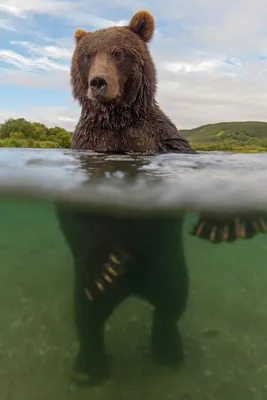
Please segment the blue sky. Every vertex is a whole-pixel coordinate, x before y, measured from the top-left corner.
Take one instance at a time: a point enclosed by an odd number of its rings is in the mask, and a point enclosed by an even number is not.
[[[1,87],[0,110],[0,122],[9,117],[17,117],[22,116],[31,120],[41,121],[50,126],[59,125],[72,130],[79,115],[79,107],[72,99],[69,78],[70,59],[74,47],[73,32],[78,27],[93,30],[114,25],[127,24],[133,14],[140,9],[147,9],[155,15],[157,32],[149,48],[157,66],[159,83],[157,98],[165,112],[172,118],[179,128],[188,128],[211,122],[234,120],[267,120],[267,30],[266,26],[267,14],[266,0],[189,0],[185,2],[180,0],[146,0],[142,1],[124,0],[86,0],[3,0],[0,4],[0,83]]]

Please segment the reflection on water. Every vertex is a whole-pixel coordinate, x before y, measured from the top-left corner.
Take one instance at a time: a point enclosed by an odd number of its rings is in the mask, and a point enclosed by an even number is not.
[[[267,325],[267,246],[266,235],[261,233],[247,240],[241,238],[229,243],[214,244],[190,234],[199,217],[199,212],[173,212],[166,215],[160,211],[151,215],[113,214],[111,207],[100,213],[94,207],[70,208],[70,201],[62,207],[52,201],[35,201],[11,197],[2,197],[0,205],[0,398],[5,400],[74,399],[81,400],[90,398],[97,399],[207,399],[266,399],[267,343],[265,336]],[[117,307],[105,326],[105,342],[111,373],[109,380],[93,388],[77,385],[70,379],[72,368],[80,348],[75,323],[77,308],[75,293],[75,272],[78,265],[89,265],[86,260],[93,260],[102,266],[114,248],[117,258],[124,260],[125,252],[133,254],[138,263],[124,262],[133,278],[123,288],[123,297],[128,294],[129,283],[152,303],[131,296]],[[178,325],[183,341],[185,362],[176,370],[155,362],[151,350],[151,333],[153,325],[153,304],[163,310],[159,324],[163,329],[160,333],[164,339],[166,325],[161,320],[168,324],[173,311],[177,312],[186,297],[186,276],[184,267],[189,271],[189,300],[185,311]],[[138,159],[105,162],[95,156],[95,163],[87,157],[79,156],[80,170],[92,179],[115,176],[121,180],[121,173],[128,183],[133,182],[145,167],[149,171],[148,161]],[[91,286],[90,291],[96,300],[86,305],[103,304],[101,291]],[[148,187],[158,186],[160,175],[152,172]],[[82,353],[89,356],[100,345],[97,340],[93,346]],[[80,332],[90,335],[86,318]],[[92,368],[99,364],[99,356],[93,360]],[[92,278],[94,282],[96,269],[88,269],[93,272]],[[77,311],[86,310],[81,303]],[[88,179],[83,179],[83,184],[89,185]],[[98,322],[100,315],[98,308],[96,316]],[[104,291],[115,290],[117,285]]]

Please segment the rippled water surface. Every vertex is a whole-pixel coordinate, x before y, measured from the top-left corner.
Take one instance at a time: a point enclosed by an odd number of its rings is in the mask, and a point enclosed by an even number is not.
[[[267,192],[267,154],[246,155],[242,154],[207,153],[198,155],[124,156],[53,150],[0,149],[0,400],[43,400],[126,399],[241,400],[267,399],[267,233],[264,233]],[[178,325],[184,342],[185,362],[177,371],[155,363],[149,348],[153,307],[145,301],[131,296],[117,308],[105,326],[105,337],[111,372],[109,380],[95,387],[84,387],[71,382],[70,375],[78,348],[77,334],[74,323],[74,257],[59,224],[57,209],[62,204],[85,218],[118,218],[111,236],[116,237],[120,226],[135,233],[133,243],[149,262],[157,251],[166,269],[178,251],[184,252],[184,260],[189,273],[190,287],[188,305]],[[144,248],[150,227],[159,231],[165,229],[160,241]],[[204,220],[204,239],[191,234],[199,219]],[[80,224],[75,226],[75,236],[79,245],[88,243]],[[172,233],[182,217],[181,236],[177,237],[177,248]],[[154,274],[149,281],[153,287]],[[98,242],[103,239],[100,232]]]

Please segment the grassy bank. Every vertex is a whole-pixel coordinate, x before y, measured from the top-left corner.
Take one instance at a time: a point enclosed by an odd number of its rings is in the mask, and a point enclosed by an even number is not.
[[[225,142],[221,143],[205,142],[204,143],[198,142],[190,142],[192,147],[196,150],[199,151],[223,151],[241,153],[253,153],[266,152],[267,150],[267,145],[266,147],[254,145],[251,145],[241,146],[237,144],[233,144]]]

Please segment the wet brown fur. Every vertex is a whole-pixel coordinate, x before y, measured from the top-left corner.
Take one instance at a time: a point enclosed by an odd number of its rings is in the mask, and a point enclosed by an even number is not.
[[[74,99],[78,100],[82,108],[80,118],[73,134],[72,147],[76,149],[91,150],[98,152],[127,153],[131,152],[152,154],[172,152],[195,153],[191,148],[187,140],[181,137],[176,127],[159,107],[155,99],[157,85],[156,70],[148,49],[147,44],[152,38],[155,30],[155,24],[153,16],[148,11],[139,11],[132,18],[128,26],[107,28],[91,32],[87,32],[80,28],[75,31],[76,47],[73,54],[71,69],[71,81]],[[108,90],[102,98],[95,98],[89,84],[91,77],[103,75],[108,79]]]

